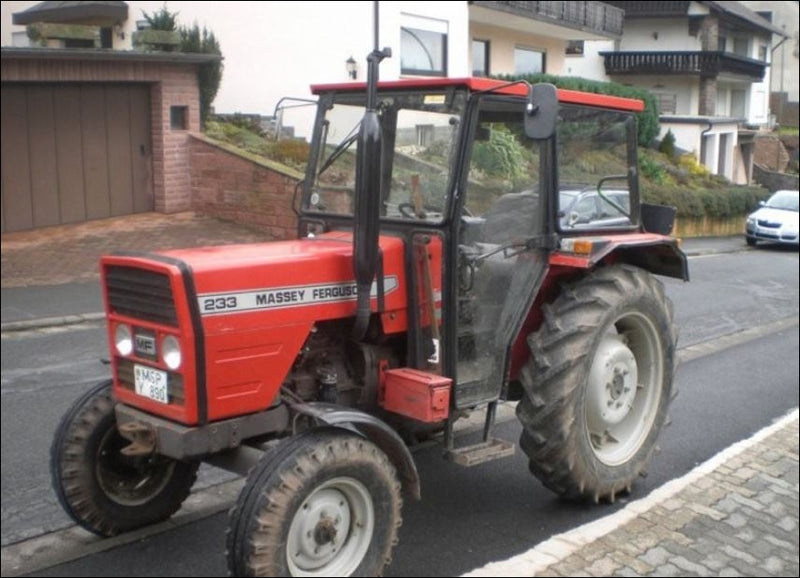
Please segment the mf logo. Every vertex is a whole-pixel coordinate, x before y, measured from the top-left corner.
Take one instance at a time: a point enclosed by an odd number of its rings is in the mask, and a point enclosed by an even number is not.
[[[156,352],[156,345],[154,336],[138,334],[135,337],[135,350],[137,354],[148,356],[155,356]]]

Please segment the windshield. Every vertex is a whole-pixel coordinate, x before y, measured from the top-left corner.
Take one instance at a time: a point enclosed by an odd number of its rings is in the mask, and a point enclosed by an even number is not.
[[[772,208],[798,212],[800,195],[797,191],[778,191],[767,201],[766,206]]]
[[[452,161],[465,100],[465,93],[449,91],[445,93],[403,93],[379,95],[378,112],[383,131],[384,159],[382,165],[382,216],[386,218],[435,222],[442,220],[448,203]],[[364,113],[364,95],[339,94],[317,126],[315,136],[321,143],[317,157],[308,172],[312,175],[309,194],[304,197],[304,211],[352,216],[354,205],[357,142],[360,123]]]

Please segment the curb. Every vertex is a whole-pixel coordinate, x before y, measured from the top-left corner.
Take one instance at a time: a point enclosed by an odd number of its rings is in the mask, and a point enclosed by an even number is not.
[[[43,318],[3,323],[0,326],[0,332],[4,333],[9,332],[18,332],[53,327],[57,327],[77,324],[105,319],[105,313],[101,312]]]

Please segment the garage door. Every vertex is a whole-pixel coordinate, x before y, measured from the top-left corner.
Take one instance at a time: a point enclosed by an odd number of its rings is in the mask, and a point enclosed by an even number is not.
[[[3,84],[1,101],[2,159],[2,232],[8,232],[148,211],[153,209],[151,168],[150,89],[145,85],[53,84]]]

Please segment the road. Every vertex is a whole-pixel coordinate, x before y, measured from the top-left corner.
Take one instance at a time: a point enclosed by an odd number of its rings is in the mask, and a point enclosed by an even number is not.
[[[666,280],[667,289],[676,306],[676,318],[681,334],[679,347],[696,358],[683,364],[676,377],[680,395],[672,406],[673,425],[661,437],[663,452],[655,461],[648,477],[638,484],[632,498],[641,496],[668,480],[681,475],[722,448],[750,434],[798,405],[798,251],[765,249],[691,259],[692,283]],[[465,470],[441,460],[436,448],[423,448],[415,456],[422,479],[424,500],[420,503],[406,502],[403,527],[388,576],[451,575],[521,552],[549,536],[607,514],[620,506],[582,507],[562,504],[529,475],[521,452],[513,458]],[[2,375],[2,545],[68,525],[49,487],[48,448],[56,422],[77,394],[107,373],[96,360],[106,347],[101,327],[89,325],[56,331],[3,336]],[[45,570],[35,575],[75,575],[202,576],[223,574],[225,514],[218,514],[119,548]],[[788,318],[784,330],[745,335],[744,343],[719,338],[753,328],[772,327]],[[501,425],[498,435],[515,441],[519,436],[519,426],[511,420]],[[206,472],[206,484],[215,481],[216,472]],[[718,344],[703,350],[701,344]]]

